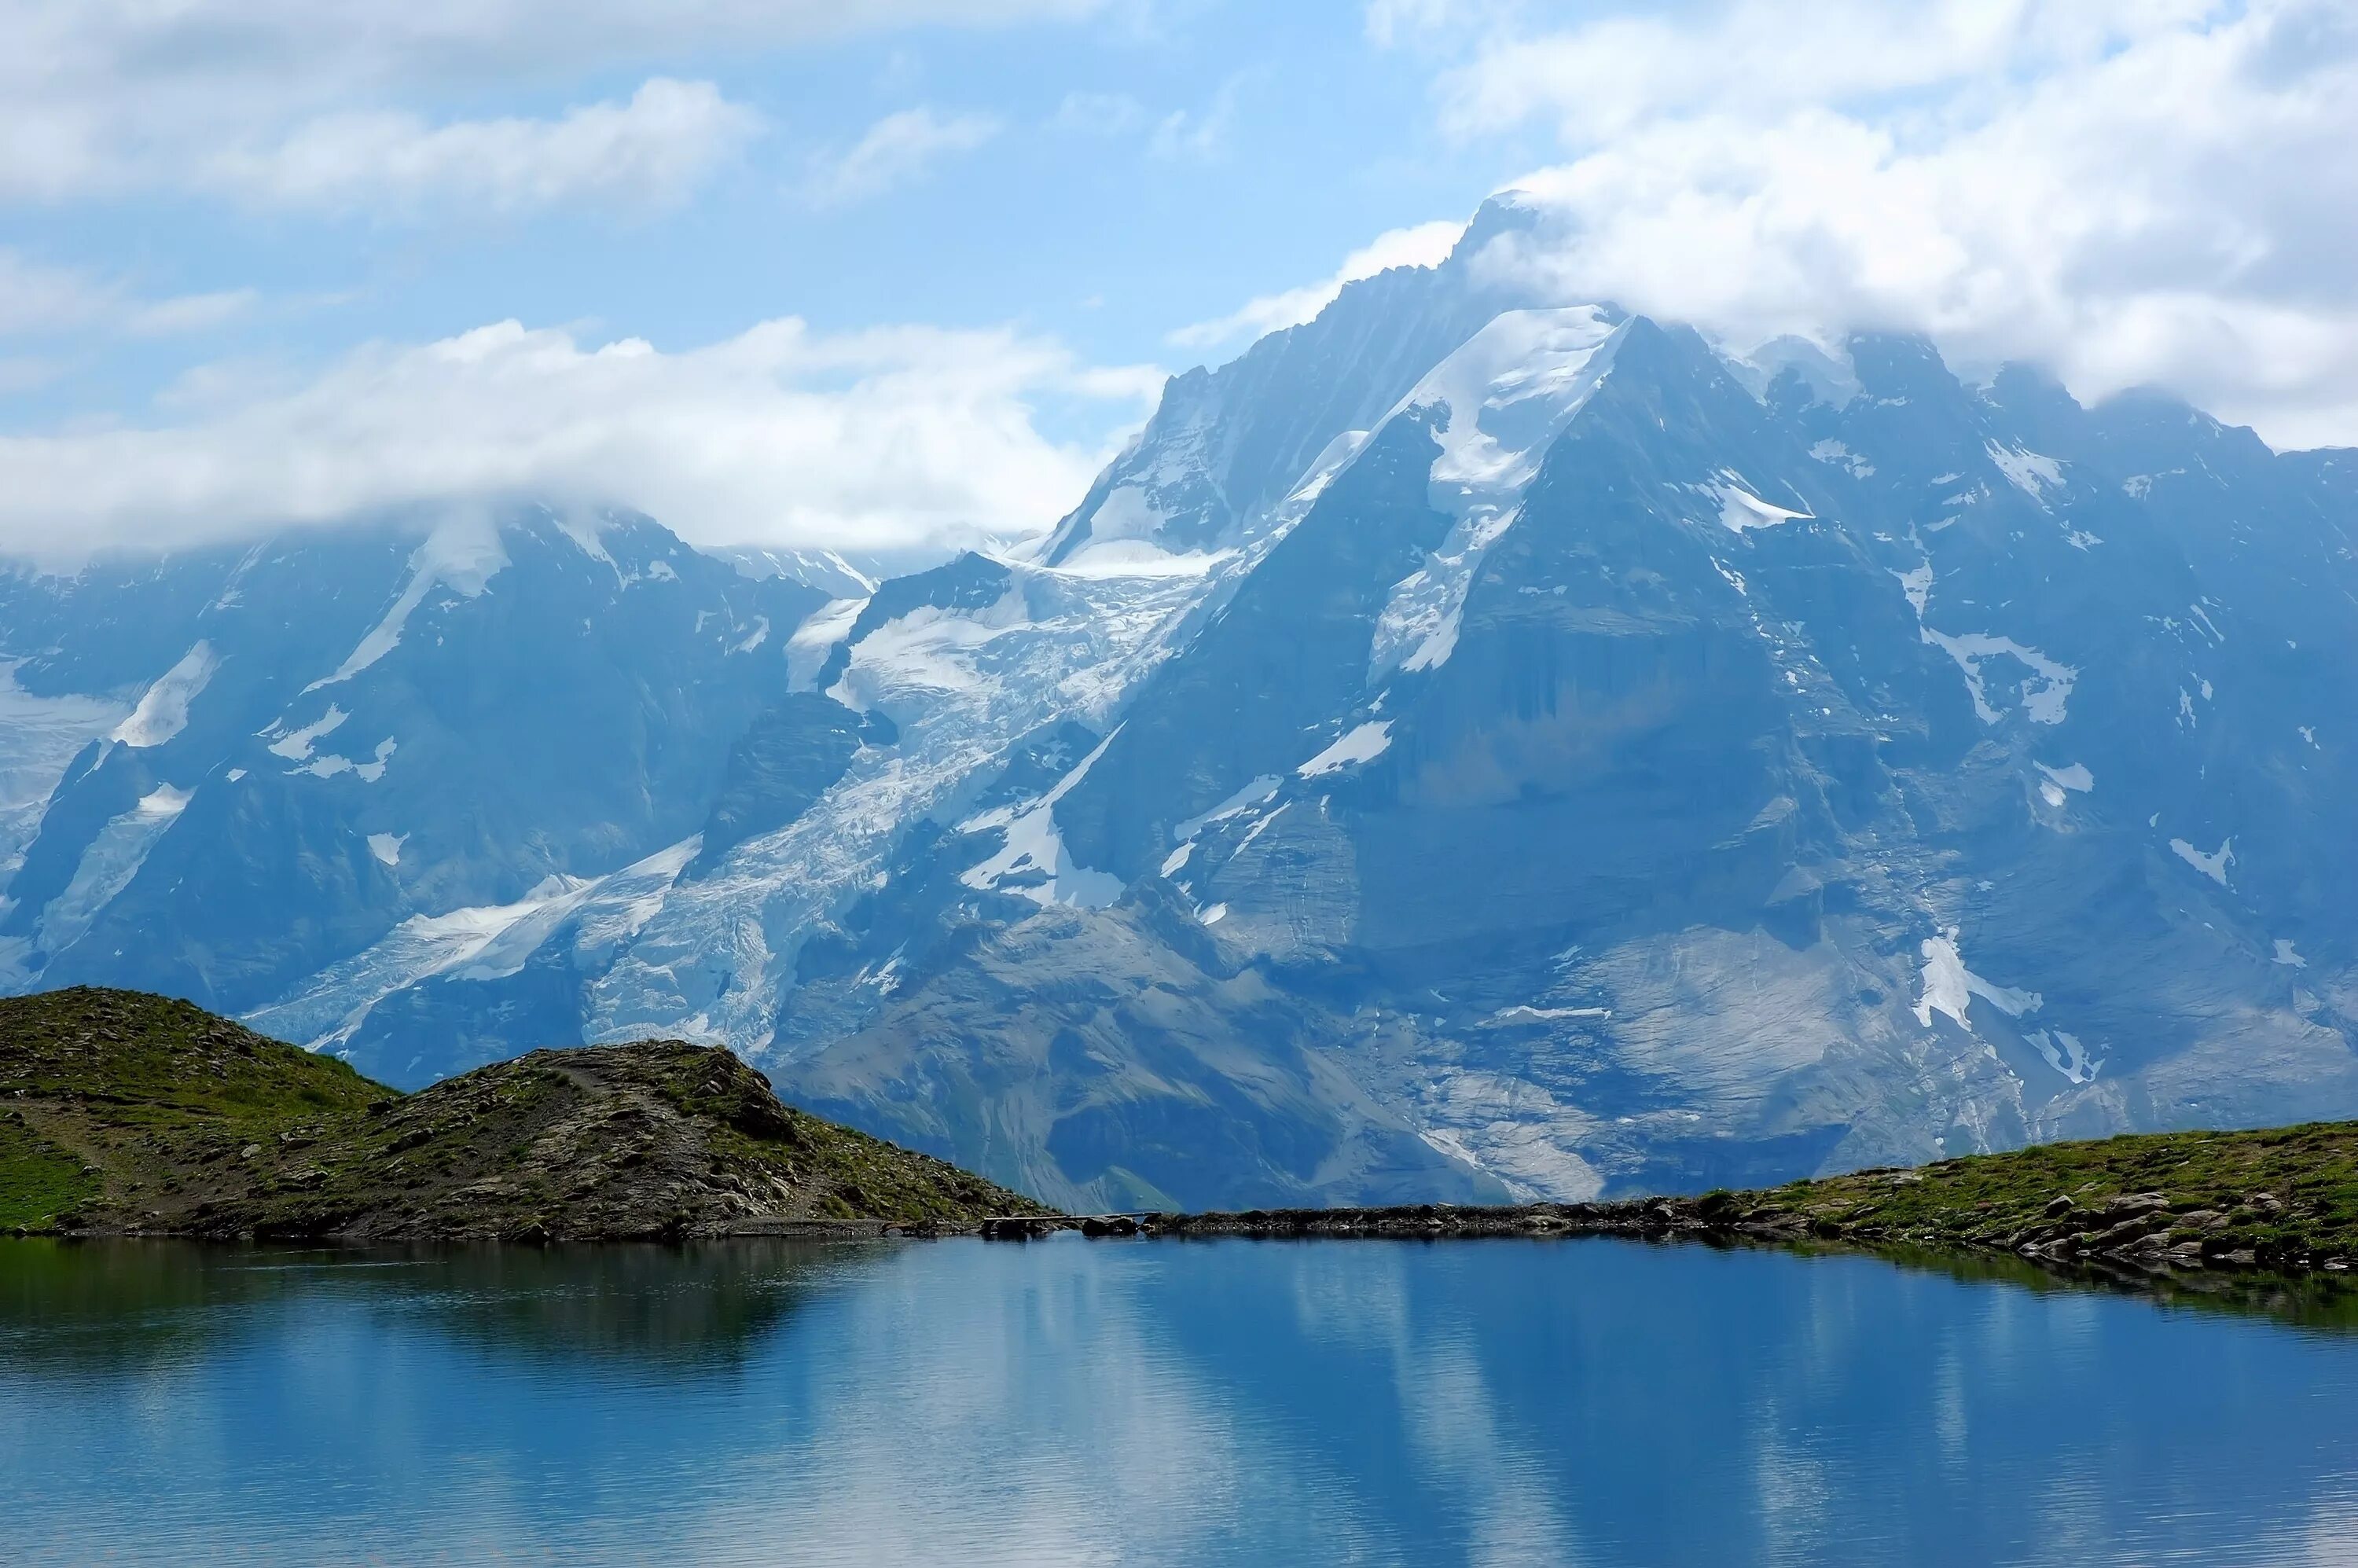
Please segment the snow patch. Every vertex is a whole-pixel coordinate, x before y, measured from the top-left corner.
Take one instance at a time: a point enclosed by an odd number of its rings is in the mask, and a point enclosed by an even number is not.
[[[1080,783],[1120,731],[1119,725],[1050,790],[1027,806],[1001,807],[978,816],[960,825],[968,833],[997,827],[1004,831],[1004,844],[997,853],[961,874],[960,881],[971,889],[1011,892],[1045,906],[1058,903],[1098,909],[1114,903],[1124,889],[1119,876],[1082,867],[1070,861],[1055,818],[1054,806]]]
[[[1934,580],[1934,568],[1928,561],[1906,572],[1892,573],[1900,581],[1906,597],[1920,623],[1929,601],[1929,594]]]
[[[1701,487],[1719,500],[1719,522],[1732,532],[1741,535],[1752,529],[1772,527],[1790,521],[1812,519],[1812,513],[1790,510],[1768,502],[1751,492],[1741,477],[1730,470],[1721,470],[1721,481]]]
[[[2000,656],[2015,659],[2030,672],[2021,684],[2018,703],[2033,722],[2054,725],[2064,721],[2067,703],[2079,672],[2075,667],[2065,665],[2008,638],[1976,633],[1952,637],[1925,626],[1920,633],[1923,642],[1944,650],[1963,671],[1977,716],[1988,726],[1999,723],[2004,714],[1990,703],[1985,688],[1985,661]]]
[[[67,886],[43,909],[37,925],[38,946],[53,956],[62,952],[84,936],[106,907],[129,886],[157,842],[174,824],[193,797],[194,791],[161,785],[137,801],[132,809],[104,823],[84,851]]]
[[[1931,1027],[1934,1012],[1948,1014],[1960,1027],[1972,1031],[1967,1013],[1971,998],[1978,996],[2012,1018],[2039,1010],[2044,999],[2037,992],[1996,986],[1966,968],[1958,946],[1958,929],[1952,926],[1940,935],[1924,940],[1920,947],[1923,960],[1922,995],[1914,1011],[1921,1025]]]
[[[126,746],[144,749],[162,745],[180,733],[187,725],[190,703],[205,687],[222,662],[208,641],[200,640],[144,693],[132,713],[112,732],[110,739]]]
[[[865,597],[835,599],[820,606],[790,634],[785,644],[789,690],[807,690],[834,644],[840,642],[869,601]]]
[[[1813,444],[1808,455],[1819,461],[1843,467],[1854,476],[1862,479],[1871,477],[1877,471],[1873,466],[1853,452],[1841,440],[1823,439]]]
[[[1231,854],[1231,860],[1247,849],[1290,808],[1291,801],[1279,805],[1276,809],[1257,820],[1239,841]]]
[[[301,766],[289,770],[290,774],[305,774],[322,779],[330,778],[348,772],[362,782],[373,784],[383,778],[390,757],[397,749],[397,741],[388,738],[376,746],[372,762],[357,763],[348,757],[326,753],[319,754]]]
[[[452,518],[436,528],[411,556],[409,579],[385,615],[361,641],[333,673],[304,688],[306,692],[345,681],[380,660],[398,644],[407,620],[435,587],[443,587],[467,599],[480,597],[492,579],[510,564],[496,524],[482,517]]]
[[[89,741],[114,731],[132,709],[126,702],[74,694],[46,698],[23,690],[16,680],[16,661],[0,659],[0,887],[5,887],[16,870],[22,852],[37,836],[52,795],[76,756]]]
[[[1262,774],[1255,777],[1206,812],[1180,822],[1172,831],[1174,841],[1190,842],[1204,827],[1260,805],[1276,793],[1282,783],[1279,775]]]
[[[271,753],[290,761],[302,762],[311,757],[316,741],[342,725],[351,716],[332,702],[323,716],[310,724],[282,736],[267,748]]]
[[[2276,937],[2273,942],[2274,953],[2272,961],[2277,965],[2294,968],[2307,968],[2306,960],[2296,953],[2294,940]]]
[[[2084,793],[2093,791],[2093,774],[2083,764],[2074,763],[2060,769],[2042,764],[2035,764],[2043,774],[2057,786],[2065,790]]]
[[[1370,761],[1389,749],[1391,720],[1364,722],[1347,732],[1296,770],[1299,776],[1305,778],[1316,777]]]
[[[924,604],[872,630],[858,643],[843,674],[827,695],[860,712],[880,708],[895,716],[949,693],[980,697],[997,685],[994,648],[1004,634],[1031,628],[1022,585],[1012,579],[999,600],[982,610],[960,610]]]
[[[2061,464],[2053,459],[2017,447],[2006,448],[1989,440],[1985,448],[1991,460],[2011,483],[2045,508],[2048,492],[2059,492],[2066,487]]]
[[[1155,504],[1142,486],[1125,483],[1110,489],[1089,520],[1089,542],[1098,545],[1118,541],[1152,541],[1172,515]]]
[[[2198,850],[2192,844],[2182,838],[2173,838],[2169,842],[2170,849],[2184,861],[2222,886],[2227,886],[2227,867],[2234,862],[2231,836],[2223,841],[2219,849],[2207,854]]]
[[[395,835],[382,832],[369,835],[366,840],[370,852],[380,862],[388,867],[397,866],[407,835]]]
[[[2091,1060],[2081,1040],[2071,1033],[2059,1030],[2027,1033],[2024,1038],[2039,1052],[2051,1067],[2075,1086],[2093,1080],[2103,1064]]]
[[[609,519],[601,516],[569,514],[560,514],[544,506],[540,511],[552,521],[558,531],[587,557],[606,566],[613,571],[619,586],[628,586],[622,569],[614,560],[602,543],[602,533],[611,524]]]
[[[609,950],[646,925],[700,844],[700,838],[692,837],[600,879],[550,875],[514,904],[462,907],[438,915],[412,915],[364,952],[329,967],[296,991],[244,1016],[245,1022],[276,1037],[304,1042],[312,1049],[333,1049],[350,1038],[382,998],[435,975],[450,974],[474,981],[511,977],[568,918],[577,922],[576,951]]]
[[[1596,307],[1503,311],[1423,377],[1386,419],[1413,411],[1438,410],[1443,419],[1433,432],[1442,449],[1429,470],[1432,503],[1455,520],[1448,535],[1418,568],[1394,585],[1378,619],[1371,646],[1368,680],[1371,687],[1394,669],[1423,670],[1446,663],[1455,645],[1465,599],[1480,558],[1512,525],[1545,452],[1593,395],[1608,373],[1625,329],[1609,324]]]

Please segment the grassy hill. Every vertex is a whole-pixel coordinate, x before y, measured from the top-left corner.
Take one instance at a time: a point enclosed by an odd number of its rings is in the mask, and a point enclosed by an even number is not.
[[[960,1222],[995,1215],[1045,1213],[1038,1205],[951,1165],[809,1116],[778,1101],[763,1077],[725,1050],[671,1041],[538,1052],[404,1095],[364,1078],[340,1062],[267,1039],[187,1003],[138,993],[82,988],[0,1000],[0,1230],[331,1238],[358,1240],[449,1238],[609,1238],[707,1234],[806,1221]]]

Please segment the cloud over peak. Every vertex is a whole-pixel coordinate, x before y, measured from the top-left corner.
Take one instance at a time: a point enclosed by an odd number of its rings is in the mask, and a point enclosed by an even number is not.
[[[1229,315],[1178,328],[1167,336],[1174,346],[1203,351],[1249,340],[1310,320],[1337,297],[1346,285],[1398,266],[1433,266],[1445,259],[1466,230],[1462,222],[1441,220],[1388,231],[1347,256],[1335,274],[1317,282],[1253,298]]]
[[[1160,378],[1154,373],[1085,368],[1055,341],[1012,332],[905,327],[827,335],[786,317],[703,347],[667,353],[637,338],[589,346],[569,331],[501,321],[428,344],[365,346],[299,384],[199,380],[168,402],[175,419],[147,426],[0,437],[0,550],[43,555],[120,546],[169,546],[400,505],[511,497],[640,507],[694,541],[884,549],[982,532],[1017,535],[1046,526],[1087,486],[1116,425],[1134,421]],[[1109,438],[1098,446],[1051,439],[1036,424],[1034,405],[1052,398],[1098,409]]]
[[[1385,37],[1455,54],[1435,78],[1435,109],[1447,133],[1468,140],[1544,125],[1564,158],[1520,181],[1554,218],[1539,237],[1498,255],[1572,297],[1606,298],[1746,339],[1867,326],[1924,330],[1968,362],[2020,357],[2048,363],[2084,396],[2142,383],[2162,384],[2287,447],[2358,438],[2358,16],[2336,0],[2257,0],[2230,7],[2197,0],[1946,0],[1904,8],[1842,0],[1801,13],[1758,0],[1729,0],[1534,31],[1523,8],[1398,3],[1385,12]]]

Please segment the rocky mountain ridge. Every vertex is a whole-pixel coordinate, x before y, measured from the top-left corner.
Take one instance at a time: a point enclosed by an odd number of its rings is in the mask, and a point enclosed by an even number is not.
[[[670,1034],[730,1044],[808,1105],[1078,1210],[1596,1195],[1733,1185],[2120,1130],[2358,1114],[2358,919],[2341,890],[2357,866],[2358,461],[2338,453],[2283,454],[2158,394],[2084,406],[2028,369],[1968,385],[1922,341],[1873,335],[1736,356],[1689,330],[1518,284],[1489,248],[1524,221],[1509,199],[1487,207],[1448,263],[1382,274],[1227,366],[1176,378],[1141,437],[1037,546],[871,581],[842,561],[717,563],[653,528],[521,516],[473,546],[314,541],[384,557],[300,650],[206,636],[228,590],[183,567],[3,581],[16,685],[0,695],[0,811],[23,862],[0,890],[0,959],[20,986],[92,977],[178,989],[411,1083],[535,1044]],[[549,723],[524,690],[554,685],[581,705],[579,727]],[[137,620],[178,628],[117,650],[107,632]],[[517,756],[515,780],[443,758]],[[267,767],[267,810],[227,807]],[[425,658],[455,634],[472,658]]]

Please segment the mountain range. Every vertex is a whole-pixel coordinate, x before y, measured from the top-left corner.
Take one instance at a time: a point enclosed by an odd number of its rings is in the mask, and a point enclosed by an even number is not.
[[[1501,263],[1531,220],[1510,196],[1487,205],[1446,263],[1380,273],[1221,368],[1176,376],[1146,427],[1047,536],[892,576],[821,553],[698,552],[645,516],[513,504],[373,518],[217,548],[0,572],[0,990],[97,983],[178,994],[408,1087],[546,1044],[674,1036],[735,1047],[795,1102],[1073,1210],[1608,1195],[1735,1185],[2115,1131],[2358,1115],[2358,452],[2282,452],[2158,392],[2082,405],[2034,368],[1962,377],[1920,337],[1869,333],[1736,353],[1683,326],[1558,297]]]

